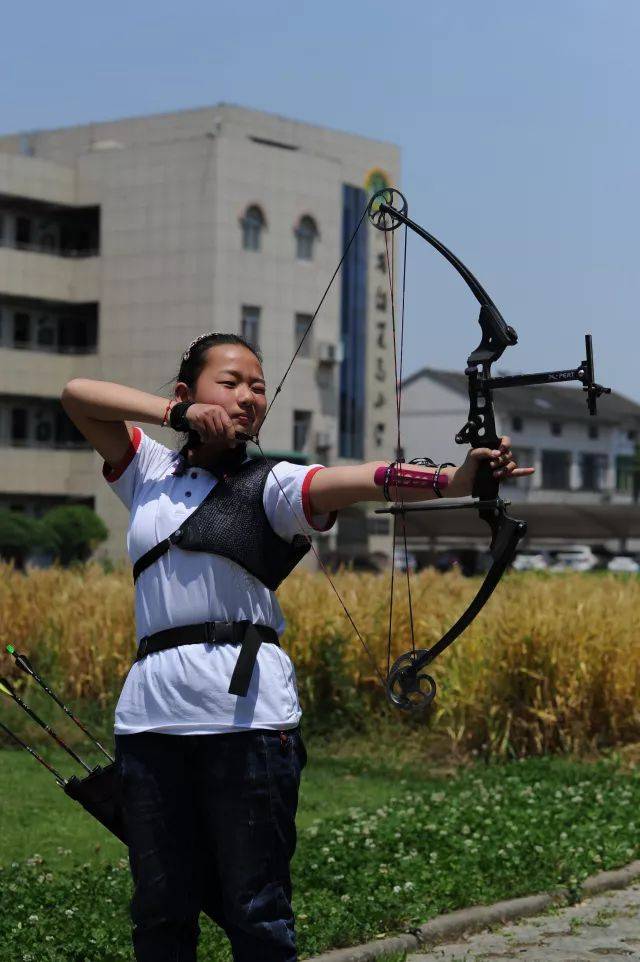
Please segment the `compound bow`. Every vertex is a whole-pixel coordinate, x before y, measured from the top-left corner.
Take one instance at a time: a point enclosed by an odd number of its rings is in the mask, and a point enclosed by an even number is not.
[[[443,255],[463,279],[480,305],[481,341],[468,357],[465,372],[468,379],[469,411],[467,422],[455,436],[456,443],[495,449],[499,447],[493,403],[493,391],[502,388],[538,384],[556,384],[574,380],[582,383],[590,415],[595,415],[597,398],[611,391],[595,382],[591,334],[585,335],[586,357],[577,368],[493,378],[490,366],[499,359],[506,348],[517,344],[517,333],[504,319],[492,299],[468,268],[444,244],[407,216],[408,205],[405,196],[395,188],[384,188],[371,197],[349,241],[332,277],[265,414],[266,418],[336,276],[365,218],[386,236],[405,225],[405,266],[407,229],[412,231]],[[371,661],[391,703],[402,709],[424,709],[436,695],[436,682],[424,669],[460,636],[484,607],[515,555],[519,543],[527,531],[527,522],[511,517],[506,510],[510,503],[499,497],[499,484],[488,461],[484,459],[477,468],[471,500],[441,500],[406,506],[403,501],[375,513],[394,515],[393,554],[395,562],[396,516],[401,516],[404,531],[405,559],[407,552],[405,517],[407,512],[472,508],[489,527],[491,536],[489,550],[493,561],[476,594],[464,612],[433,646],[418,650],[415,646],[408,565],[406,565],[412,647],[390,666],[393,592],[393,561],[387,652],[387,677],[383,677],[369,647],[356,626],[317,551],[309,539],[315,555]],[[387,243],[387,269],[390,287],[394,349],[396,345],[393,252]],[[395,366],[398,428],[397,464],[400,465],[400,408],[402,359],[399,373],[397,360]],[[257,436],[237,435],[240,439],[253,442],[266,459]],[[401,349],[404,324],[404,275],[403,271]],[[274,473],[275,478],[303,533],[303,528]]]

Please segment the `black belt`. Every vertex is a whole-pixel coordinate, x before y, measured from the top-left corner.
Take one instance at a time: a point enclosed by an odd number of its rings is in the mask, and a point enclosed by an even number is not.
[[[144,637],[140,640],[135,661],[139,661],[151,653],[183,645],[200,643],[229,644],[240,644],[241,648],[228,690],[230,694],[246,697],[249,688],[259,649],[262,643],[279,644],[278,635],[274,628],[245,621],[234,622],[209,622],[166,629]]]

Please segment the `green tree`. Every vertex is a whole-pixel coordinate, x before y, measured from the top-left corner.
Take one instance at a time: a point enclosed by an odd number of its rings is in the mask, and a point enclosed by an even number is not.
[[[87,561],[98,545],[108,538],[108,530],[101,518],[90,508],[80,505],[70,505],[53,508],[44,515],[42,522],[55,538],[56,547],[55,556],[65,567],[74,561]]]
[[[41,520],[36,519],[22,512],[3,509],[0,513],[0,557],[6,561],[13,561],[17,570],[24,570],[26,559],[35,551],[43,551],[57,553],[59,546],[58,540],[55,532]]]

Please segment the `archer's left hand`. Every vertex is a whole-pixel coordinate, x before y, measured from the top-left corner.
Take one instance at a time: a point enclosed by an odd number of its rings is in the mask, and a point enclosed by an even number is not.
[[[489,460],[493,476],[497,481],[508,477],[521,477],[533,474],[535,470],[533,467],[519,467],[511,450],[511,439],[505,435],[501,440],[499,449],[481,448],[470,449],[464,462],[456,472],[447,493],[452,497],[462,497],[470,494],[478,467],[481,461]]]

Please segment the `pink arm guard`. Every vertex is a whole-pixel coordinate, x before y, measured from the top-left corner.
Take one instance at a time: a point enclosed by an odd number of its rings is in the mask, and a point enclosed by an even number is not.
[[[412,470],[407,468],[403,468],[399,470],[394,466],[390,473],[388,483],[389,487],[393,486],[411,488],[422,488],[433,489],[436,476],[435,473],[429,472]],[[384,486],[385,477],[388,470],[388,467],[378,467],[374,474],[374,483],[378,486]],[[445,488],[449,482],[449,478],[445,473],[441,473],[438,482],[439,489]]]

